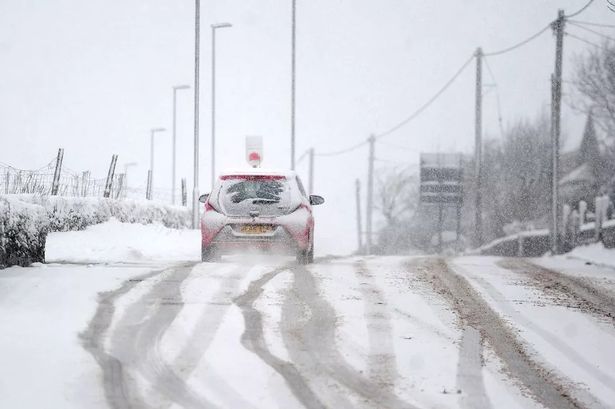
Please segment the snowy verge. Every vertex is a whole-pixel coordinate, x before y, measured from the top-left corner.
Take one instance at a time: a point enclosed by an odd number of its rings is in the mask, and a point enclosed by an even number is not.
[[[139,224],[123,223],[113,218],[107,222],[91,226],[82,231],[62,232],[56,232],[50,233],[47,239],[46,256],[46,262],[98,263],[105,262],[127,262],[134,263],[156,261],[183,261],[187,260],[198,261],[200,256],[200,231],[184,229],[180,230],[167,228],[158,223],[145,225]]]
[[[50,231],[64,231],[81,230],[90,225],[101,223],[113,217],[122,222],[147,224],[158,222],[169,228],[187,228],[191,226],[191,214],[188,208],[179,206],[174,206],[148,200],[126,199],[121,200],[104,198],[88,197],[66,197],[23,194],[21,195],[5,195],[4,197],[11,201],[18,201],[42,206],[47,212]]]
[[[564,255],[553,257],[547,257],[549,258],[566,260],[570,258],[584,261],[592,264],[615,268],[615,249],[606,248],[603,243],[596,243],[588,245],[580,246],[574,249],[570,252]]]
[[[48,232],[61,232],[82,230],[89,226],[115,219],[121,222],[146,224],[159,223],[167,228],[185,229],[191,225],[190,211],[185,207],[172,206],[145,200],[121,200],[98,198],[64,197],[32,195],[0,195],[0,267],[15,265],[26,266],[33,262],[42,262],[45,258],[45,240]]]

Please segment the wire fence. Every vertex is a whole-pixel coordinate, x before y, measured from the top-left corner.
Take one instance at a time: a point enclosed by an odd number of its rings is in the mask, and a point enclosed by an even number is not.
[[[40,168],[32,170],[20,169],[0,162],[0,194],[35,194],[45,196],[54,195],[72,197],[107,197],[115,199],[144,199],[148,197],[148,185],[128,187],[125,173],[115,173],[113,164],[107,178],[94,178],[90,171],[78,172],[62,166],[62,159],[59,155]],[[186,205],[186,192],[179,189],[174,196],[172,189],[151,189],[149,197],[159,202],[168,203],[174,202]]]

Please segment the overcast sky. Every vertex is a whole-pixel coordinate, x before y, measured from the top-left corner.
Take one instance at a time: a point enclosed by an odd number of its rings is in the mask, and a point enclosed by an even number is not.
[[[88,169],[102,178],[113,153],[119,154],[119,163],[138,161],[139,166],[131,169],[133,184],[143,184],[149,163],[149,128],[161,126],[171,129],[172,85],[194,82],[194,0],[0,0],[0,161],[25,169],[38,168],[51,160],[59,147],[65,148],[65,165],[77,171]],[[297,0],[297,156],[313,145],[317,152],[335,151],[365,140],[372,133],[381,133],[397,123],[431,97],[481,45],[486,52],[505,48],[536,32],[556,17],[558,7],[570,13],[580,9],[587,0],[424,0]],[[291,0],[202,0],[201,127],[202,191],[209,190],[211,23],[230,22],[234,27],[217,32],[217,124],[219,168],[244,166],[244,135],[263,135],[265,142],[265,166],[289,167]],[[472,62],[451,88],[419,118],[382,140],[377,146],[378,166],[418,162],[419,151],[472,151],[474,130],[474,66]],[[554,38],[550,31],[515,52],[487,59],[495,81],[485,69],[485,84],[497,84],[504,126],[549,108],[549,77],[554,65]],[[363,148],[341,157],[316,159],[316,191],[328,197],[327,205],[319,210],[321,245],[328,250],[350,250],[355,246],[353,179],[365,179],[367,151]],[[178,175],[192,179],[192,91],[181,91],[178,100]],[[170,188],[171,131],[156,137],[156,187]],[[484,130],[486,135],[500,137],[495,87],[485,87]],[[577,20],[615,24],[615,14],[608,10],[606,0],[596,0]],[[566,36],[565,45],[564,79],[571,78],[574,59],[590,46]],[[563,127],[571,145],[578,139],[585,119],[564,106]],[[598,44],[601,38],[570,25],[568,31]],[[306,175],[307,160],[297,168]]]

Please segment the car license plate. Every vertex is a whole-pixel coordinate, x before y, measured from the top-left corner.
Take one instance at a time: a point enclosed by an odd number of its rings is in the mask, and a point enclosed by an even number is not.
[[[272,227],[268,225],[253,225],[245,224],[247,225],[242,225],[240,229],[241,233],[248,234],[264,234],[269,233],[272,229]]]

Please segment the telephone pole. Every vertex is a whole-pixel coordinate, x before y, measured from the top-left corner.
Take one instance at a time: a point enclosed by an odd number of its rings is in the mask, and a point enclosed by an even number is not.
[[[356,187],[356,210],[357,224],[358,252],[360,255],[363,251],[362,235],[361,214],[361,207],[360,202],[361,204],[360,191],[360,180],[356,179],[355,183]]]
[[[560,9],[558,12],[558,16],[552,26],[556,37],[555,70],[552,79],[552,119],[551,123],[552,127],[552,207],[551,234],[551,249],[553,254],[558,254],[559,250],[559,190],[558,188],[559,176],[560,132],[562,85],[563,40],[565,20],[564,11]]]
[[[482,232],[482,63],[483,53],[481,48],[478,47],[475,54],[476,60],[476,78],[475,101],[475,152],[474,156],[475,162],[475,179],[476,183],[475,194],[475,244],[478,248],[482,243],[483,239]]]
[[[372,224],[373,202],[374,168],[374,161],[375,139],[374,135],[370,135],[368,140],[369,144],[368,171],[367,197],[366,216],[366,254],[371,254],[372,248]]]

